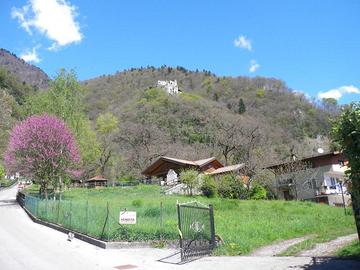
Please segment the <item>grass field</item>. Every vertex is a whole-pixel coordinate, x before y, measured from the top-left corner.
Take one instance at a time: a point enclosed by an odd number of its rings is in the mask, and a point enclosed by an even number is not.
[[[354,218],[350,215],[345,216],[342,209],[308,202],[282,201],[267,201],[235,200],[216,198],[211,199],[200,196],[189,197],[185,196],[166,196],[161,193],[161,187],[153,185],[141,185],[133,187],[119,187],[99,189],[89,189],[75,188],[64,192],[62,202],[49,200],[46,204],[42,201],[33,212],[37,212],[39,217],[96,237],[102,237],[109,240],[145,240],[178,239],[177,224],[176,203],[196,200],[206,204],[212,203],[214,207],[216,234],[221,236],[225,244],[217,250],[215,254],[238,255],[248,253],[257,248],[275,241],[311,234],[315,235],[320,239],[326,239],[335,235],[345,235],[355,232]],[[131,211],[137,211],[137,225],[118,225],[119,212],[124,209]],[[110,214],[108,221],[104,227],[107,206]],[[30,208],[35,207],[30,198],[28,204]]]
[[[360,243],[357,239],[356,241],[338,251],[336,255],[342,257],[353,257],[360,258]]]

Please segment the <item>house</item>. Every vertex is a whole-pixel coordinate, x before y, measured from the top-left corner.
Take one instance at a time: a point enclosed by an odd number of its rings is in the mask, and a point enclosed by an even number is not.
[[[205,174],[214,176],[229,173],[238,173],[244,166],[244,164],[238,164],[229,166],[225,166],[214,157],[193,161],[162,156],[158,159],[141,173],[147,178],[161,178],[166,185],[171,185],[175,184],[179,181],[178,176],[182,170],[189,169],[193,169]]]
[[[296,199],[297,200],[310,200],[331,205],[340,206],[349,204],[350,197],[348,194],[346,185],[344,185],[346,166],[346,159],[342,152],[329,152],[325,153],[322,153],[301,159],[296,159],[292,161],[269,166],[265,168],[275,173],[275,185],[278,198],[288,200]]]
[[[93,188],[106,187],[109,180],[99,175],[92,178],[88,179],[84,181],[86,187]]]
[[[175,95],[182,91],[179,90],[179,88],[177,82],[177,80],[171,81],[173,80],[166,81],[158,80],[157,85],[157,87],[165,89],[166,91],[169,95]]]

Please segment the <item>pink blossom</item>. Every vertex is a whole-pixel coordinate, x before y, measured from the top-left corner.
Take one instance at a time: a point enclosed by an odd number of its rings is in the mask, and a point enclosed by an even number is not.
[[[4,157],[4,162],[8,173],[13,173],[18,172],[23,175],[40,179],[47,177],[49,178],[65,174],[70,171],[76,169],[80,163],[80,154],[74,138],[72,134],[64,122],[54,116],[45,114],[41,115],[34,115],[17,124],[13,129],[11,133],[7,150]]]

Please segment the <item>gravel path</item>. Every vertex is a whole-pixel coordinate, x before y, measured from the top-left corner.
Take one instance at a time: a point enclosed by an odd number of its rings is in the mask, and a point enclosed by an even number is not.
[[[250,256],[264,257],[271,256],[275,256],[283,252],[291,246],[299,243],[312,237],[311,235],[307,236],[292,239],[279,242],[271,245],[265,246],[256,250],[252,253],[251,252]]]
[[[358,238],[357,234],[351,234],[353,235],[344,236],[328,242],[316,244],[314,248],[309,250],[305,250],[299,253],[298,256],[313,257],[321,257],[332,256],[339,249],[345,246]]]

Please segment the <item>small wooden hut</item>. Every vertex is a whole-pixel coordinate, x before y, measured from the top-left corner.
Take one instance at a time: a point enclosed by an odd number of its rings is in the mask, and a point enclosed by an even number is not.
[[[87,180],[85,180],[85,186],[89,188],[95,188],[106,187],[108,183],[108,179],[107,179],[100,175],[96,176]]]

